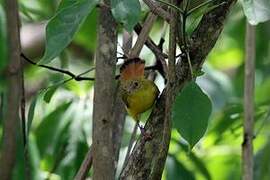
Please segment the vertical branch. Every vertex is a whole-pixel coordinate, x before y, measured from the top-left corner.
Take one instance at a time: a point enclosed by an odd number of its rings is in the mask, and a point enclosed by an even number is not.
[[[125,121],[126,113],[126,111],[119,92],[119,81],[118,84],[116,94],[116,98],[114,108],[114,114],[113,112],[114,119],[113,136],[114,148],[115,160],[115,164],[117,164],[119,159],[119,154],[121,146],[121,142],[123,134]],[[128,55],[130,50],[132,46],[133,36],[133,34],[126,31],[124,31],[123,36],[123,50],[125,55]],[[115,168],[115,173],[116,171],[117,165]]]
[[[114,19],[108,6],[110,6],[110,0],[105,0],[102,2],[106,5],[101,7],[100,8],[98,28],[98,42],[96,60],[96,70],[94,92],[93,126],[93,179],[103,180],[114,179],[115,160],[114,156],[112,139],[113,135],[113,108],[115,97],[115,82],[114,78],[115,74],[116,54],[117,50],[117,38],[116,23]]]
[[[24,166],[25,174],[25,178],[29,180],[31,179],[30,165],[29,158],[28,147],[27,132],[26,125],[25,108],[25,102],[26,102],[25,98],[25,94],[24,77],[24,73],[22,69],[21,72],[21,102],[20,106],[21,118],[21,127],[22,135],[24,150],[24,162],[25,162]],[[22,62],[21,63],[22,65]]]
[[[242,149],[242,156],[243,180],[252,180],[253,178],[253,135],[254,113],[254,89],[255,67],[255,48],[256,44],[255,37],[255,26],[250,25],[247,21],[246,27],[245,54],[246,54],[245,71],[245,77],[244,100],[244,129]]]
[[[6,79],[7,83],[7,103],[6,112],[4,112],[3,133],[3,143],[0,162],[0,176],[2,180],[6,180],[11,179],[13,169],[15,164],[16,158],[16,138],[19,127],[19,108],[21,92],[21,73],[20,50],[19,22],[18,7],[17,0],[5,0],[5,9],[7,20],[8,44],[8,53],[9,63],[7,69],[7,75]]]
[[[157,159],[154,160],[154,165],[152,171],[150,175],[150,179],[153,180],[157,179],[161,179],[163,170],[164,168],[166,159],[168,152],[170,142],[171,132],[171,111],[173,100],[174,90],[175,90],[174,86],[176,78],[175,67],[176,45],[176,39],[177,31],[176,33],[177,25],[177,14],[175,9],[174,8],[170,8],[170,16],[172,17],[170,22],[169,43],[168,65],[168,82],[166,88],[165,112],[163,127],[163,130],[162,141],[160,145],[160,151]],[[170,3],[174,5],[176,4],[176,0],[171,0]]]

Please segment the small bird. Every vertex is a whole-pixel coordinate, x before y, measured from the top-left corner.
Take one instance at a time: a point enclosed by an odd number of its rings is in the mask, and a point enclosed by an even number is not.
[[[138,124],[139,120],[139,115],[152,107],[159,94],[159,92],[158,88],[152,80],[146,79],[144,75],[145,61],[140,59],[141,58],[131,58],[133,59],[129,59],[121,66],[120,71],[120,90],[122,99],[126,107],[128,113]]]

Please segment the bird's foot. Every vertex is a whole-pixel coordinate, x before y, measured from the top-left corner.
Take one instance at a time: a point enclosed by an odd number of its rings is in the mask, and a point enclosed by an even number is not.
[[[139,124],[139,128],[143,137],[144,140],[147,141],[152,140],[152,138],[153,138],[151,133],[147,132],[146,131],[144,127],[140,125]]]

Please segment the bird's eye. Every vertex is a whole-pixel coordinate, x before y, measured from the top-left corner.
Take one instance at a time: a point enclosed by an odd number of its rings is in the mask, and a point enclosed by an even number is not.
[[[138,82],[134,82],[134,86],[137,87],[139,85]]]

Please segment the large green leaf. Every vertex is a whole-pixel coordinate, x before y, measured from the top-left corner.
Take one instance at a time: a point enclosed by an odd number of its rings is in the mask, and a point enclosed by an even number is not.
[[[60,54],[63,50],[72,40],[75,34],[88,15],[96,5],[98,2],[98,0],[79,0],[75,1],[69,0],[63,0],[68,2],[62,2],[55,16],[51,19],[47,25],[46,30],[46,48],[45,53],[40,63],[48,63]]]
[[[68,123],[67,118],[64,118],[64,116],[68,107],[69,107],[71,103],[69,102],[70,103],[65,103],[56,108],[54,111],[44,118],[40,124],[37,128],[35,132],[37,143],[40,152],[41,158],[49,149],[51,153],[55,150],[53,148],[59,137],[66,124]]]
[[[244,12],[250,24],[255,25],[256,25],[259,23],[264,22],[270,19],[270,1],[268,0],[242,0],[242,4]]]
[[[119,22],[123,23],[124,26],[127,31],[132,31],[135,25],[139,20],[141,11],[141,7],[139,1],[140,0],[111,0],[112,13],[115,19]]]
[[[196,83],[192,81],[184,87],[182,91],[177,96],[175,102],[173,106],[173,125],[185,140],[190,144],[191,148],[201,139],[206,131],[208,124],[208,120],[210,116],[212,110],[212,106],[211,102],[209,98],[201,89]]]

